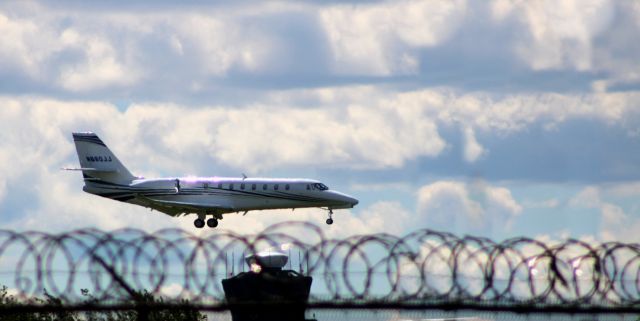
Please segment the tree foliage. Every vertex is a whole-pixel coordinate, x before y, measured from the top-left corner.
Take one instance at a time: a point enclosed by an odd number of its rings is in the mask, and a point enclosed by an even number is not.
[[[53,296],[46,292],[42,298],[36,297],[25,299],[19,299],[9,293],[6,286],[0,287],[0,320],[5,321],[134,321],[138,320],[139,314],[143,310],[105,311],[86,311],[82,312],[66,311],[62,309],[55,311],[57,307],[64,308],[65,301],[61,298]],[[146,311],[148,321],[163,321],[167,320],[184,321],[204,321],[208,318],[199,311],[189,307],[189,300],[183,299],[176,304],[184,308],[167,309],[163,310],[150,309]],[[137,292],[133,301],[134,305],[139,305],[143,307],[153,306],[153,304],[161,304],[165,302],[162,297],[156,297],[147,291]],[[54,312],[9,312],[6,308],[20,306],[44,306],[53,308]],[[81,292],[85,299],[79,304],[90,306],[95,306],[99,304],[99,300],[92,296],[89,291],[83,289]]]

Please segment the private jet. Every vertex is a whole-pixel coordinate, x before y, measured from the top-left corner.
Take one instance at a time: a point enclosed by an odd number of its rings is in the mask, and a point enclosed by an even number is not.
[[[227,177],[193,177],[147,178],[134,176],[96,134],[91,132],[72,133],[81,168],[65,168],[63,169],[81,171],[84,179],[83,191],[106,198],[146,207],[173,216],[197,214],[194,224],[195,228],[202,228],[206,225],[212,228],[218,227],[218,220],[222,220],[224,214],[255,211],[276,209],[321,208],[328,210],[327,225],[333,224],[333,210],[352,208],[358,204],[358,200],[348,195],[332,190],[320,181],[309,179],[250,178],[245,175],[237,178]]]

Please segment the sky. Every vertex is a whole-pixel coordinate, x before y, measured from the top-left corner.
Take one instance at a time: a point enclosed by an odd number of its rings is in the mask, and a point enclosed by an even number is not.
[[[576,238],[599,241],[640,242],[640,41],[640,2],[604,0],[530,1],[260,1],[106,1],[2,1],[0,10],[0,229],[59,231],[88,227],[107,229],[130,227],[151,231],[175,226],[205,235],[216,230],[195,230],[192,216],[176,218],[83,193],[80,173],[60,171],[61,167],[78,166],[71,131],[95,131],[134,174],[149,177],[201,176],[302,177],[317,179],[360,200],[356,209],[336,211],[334,226],[325,227],[329,236],[385,232],[400,235],[421,227],[501,239],[518,236],[552,239]],[[225,216],[219,228],[254,234],[272,223],[288,220],[307,220],[323,226],[327,213],[318,209],[259,212]]]

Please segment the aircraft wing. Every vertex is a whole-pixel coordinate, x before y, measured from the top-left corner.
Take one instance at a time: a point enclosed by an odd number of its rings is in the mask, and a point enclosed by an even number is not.
[[[218,212],[227,213],[236,211],[233,208],[219,204],[211,203],[194,202],[174,201],[154,199],[142,196],[138,197],[144,201],[145,205],[149,207],[169,215],[174,216],[182,214],[203,212],[206,211],[217,210]]]

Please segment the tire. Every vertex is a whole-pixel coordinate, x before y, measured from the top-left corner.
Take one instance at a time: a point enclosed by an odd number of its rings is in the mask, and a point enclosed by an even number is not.
[[[203,220],[199,218],[194,221],[194,226],[197,228],[203,228],[205,224],[204,220]]]
[[[218,225],[218,220],[213,218],[209,219],[208,218],[207,223],[206,221],[208,227],[213,228],[217,227]]]
[[[328,218],[326,221],[326,224],[329,225],[333,224],[333,220],[332,218]]]

